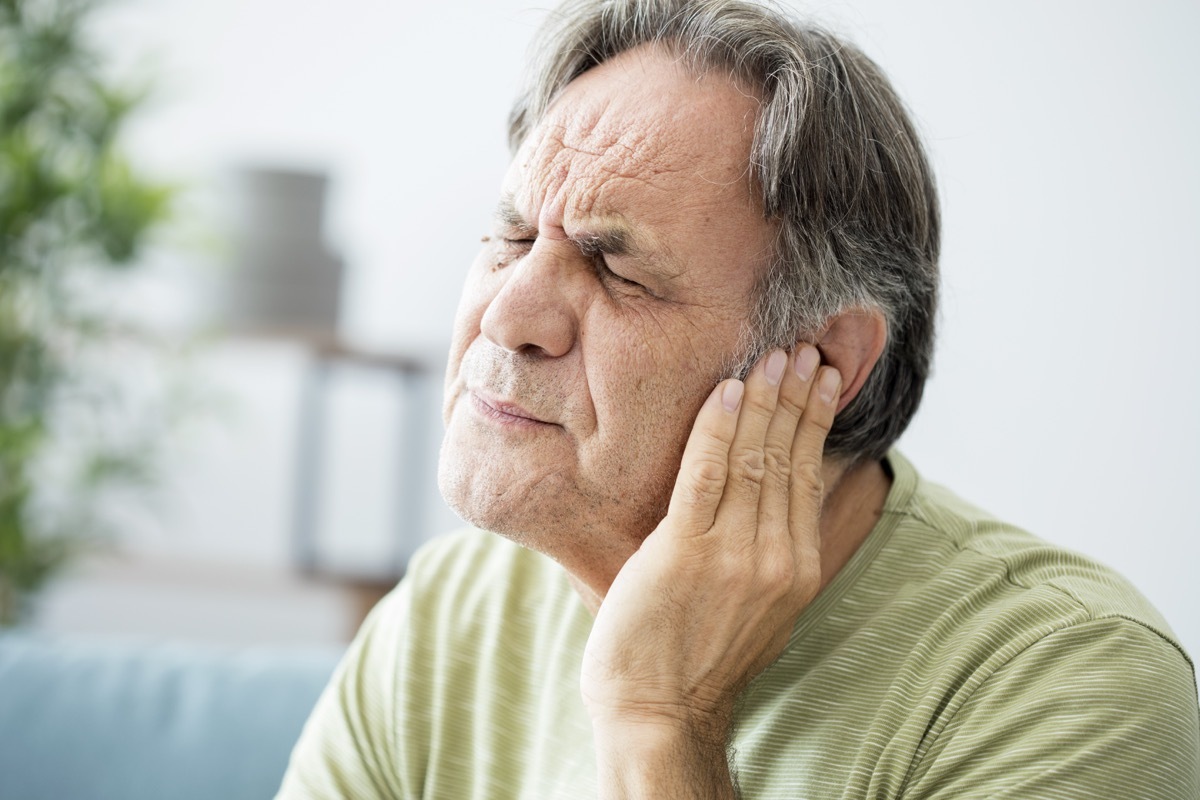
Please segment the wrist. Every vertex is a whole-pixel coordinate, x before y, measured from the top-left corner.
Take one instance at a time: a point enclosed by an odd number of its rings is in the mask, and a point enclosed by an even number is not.
[[[628,732],[637,736],[637,731],[656,732],[661,735],[680,735],[692,737],[706,743],[716,743],[723,747],[732,723],[736,695],[714,690],[699,684],[691,686],[685,692],[673,687],[628,681],[612,681],[602,682],[591,680],[581,685],[583,701],[595,728]]]
[[[635,706],[599,707],[592,705],[588,707],[594,734],[612,742],[636,742],[650,747],[689,746],[696,749],[724,751],[732,725],[732,713],[717,709],[701,710],[681,704],[652,705],[643,703]]]
[[[603,798],[735,798],[727,753],[728,728],[717,730],[714,726],[691,727],[672,718],[655,717],[643,713],[634,715],[608,715],[592,718],[598,771]]]

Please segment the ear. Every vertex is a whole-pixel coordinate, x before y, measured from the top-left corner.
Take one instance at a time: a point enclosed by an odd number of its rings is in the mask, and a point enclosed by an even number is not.
[[[835,316],[818,336],[815,343],[822,356],[822,363],[836,367],[842,376],[843,388],[837,412],[841,412],[858,394],[883,351],[887,338],[887,326],[882,312],[875,308],[854,308]]]

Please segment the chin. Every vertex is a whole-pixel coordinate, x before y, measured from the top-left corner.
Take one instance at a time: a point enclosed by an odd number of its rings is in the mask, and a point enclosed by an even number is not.
[[[622,563],[654,528],[665,512],[667,498],[643,506],[629,499],[585,492],[556,472],[539,478],[527,476],[521,483],[497,479],[497,465],[476,463],[474,459],[460,459],[452,446],[444,446],[439,464],[439,488],[447,505],[468,524],[502,536],[520,545],[544,554],[570,569],[579,564],[600,559]],[[506,475],[523,474],[514,468],[499,468]]]
[[[464,521],[480,529],[503,535],[526,546],[533,546],[541,533],[554,526],[545,517],[548,509],[540,497],[542,492],[532,491],[527,483],[514,481],[511,477],[523,473],[514,467],[502,465],[471,452],[464,454],[461,448],[448,440],[443,446],[439,462],[438,479],[439,489],[445,502]],[[542,482],[533,483],[534,489]]]

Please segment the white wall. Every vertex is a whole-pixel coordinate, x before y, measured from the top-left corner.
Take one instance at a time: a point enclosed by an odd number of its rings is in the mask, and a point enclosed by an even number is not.
[[[1194,83],[1200,72],[1200,7],[1192,2],[964,2],[862,0],[814,4],[808,9],[861,44],[894,78],[925,130],[939,176],[944,206],[944,295],[937,369],[923,408],[902,446],[927,476],[1055,542],[1087,552],[1121,569],[1157,604],[1193,652],[1200,653],[1200,591],[1192,574],[1200,560],[1195,504],[1200,491],[1200,370],[1194,350],[1199,342],[1200,114]],[[342,248],[353,270],[346,310],[349,334],[383,346],[445,343],[460,282],[486,221],[505,162],[504,119],[528,39],[542,15],[513,0],[473,0],[453,4],[260,0],[132,0],[110,14],[104,38],[126,55],[156,51],[162,99],[139,121],[131,141],[144,164],[203,184],[229,163],[251,161],[326,166],[337,176],[330,238]],[[280,541],[282,490],[247,490],[270,482],[268,465],[286,462],[285,426],[264,421],[267,431],[211,450],[207,477],[187,483],[188,502],[210,508],[204,519],[230,542]],[[253,401],[287,396],[287,367],[248,370],[230,383]],[[180,516],[172,540],[182,547],[207,535]],[[231,484],[243,487],[238,508],[211,513]]]

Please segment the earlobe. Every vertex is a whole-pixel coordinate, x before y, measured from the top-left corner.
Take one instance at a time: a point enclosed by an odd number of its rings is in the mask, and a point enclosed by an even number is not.
[[[843,390],[837,412],[841,412],[858,394],[881,355],[887,342],[887,324],[883,314],[878,308],[860,308],[847,310],[835,316],[817,338],[816,345],[822,356],[822,363],[836,367],[843,377]]]

